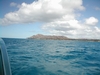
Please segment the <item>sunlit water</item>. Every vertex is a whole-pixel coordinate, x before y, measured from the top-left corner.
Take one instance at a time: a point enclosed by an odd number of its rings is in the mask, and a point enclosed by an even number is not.
[[[10,62],[11,65],[12,75],[100,75],[100,42],[89,42],[83,41],[59,40],[37,40],[19,39],[4,39],[7,49]]]

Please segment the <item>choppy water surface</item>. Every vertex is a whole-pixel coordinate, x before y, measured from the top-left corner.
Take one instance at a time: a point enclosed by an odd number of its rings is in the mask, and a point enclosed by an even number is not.
[[[59,40],[37,40],[19,39],[4,39],[4,40],[6,44],[7,49],[10,61],[12,73],[12,75],[100,75],[100,42],[89,42],[83,41]]]

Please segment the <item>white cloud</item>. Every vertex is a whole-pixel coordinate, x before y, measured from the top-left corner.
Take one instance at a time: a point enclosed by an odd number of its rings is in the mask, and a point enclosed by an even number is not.
[[[93,25],[90,23],[88,24],[90,25],[88,25],[85,23],[83,23],[79,21],[74,18],[69,19],[69,20],[64,18],[64,20],[58,20],[57,22],[57,20],[53,22],[49,23],[48,23],[42,27],[44,28],[42,29],[46,29],[45,30],[50,32],[51,34],[58,35],[63,35],[67,36],[71,38],[93,38],[91,39],[95,38],[100,39],[100,27],[99,29],[96,25],[97,21],[96,22],[97,19],[93,17],[94,21],[93,19],[92,21],[91,18],[91,17],[86,20],[89,20],[89,23],[90,21],[90,19],[92,23],[93,23]]]
[[[13,2],[12,3],[11,1],[10,6],[12,6],[12,7],[17,5],[17,3]]]
[[[86,24],[91,25],[96,25],[98,23],[98,19],[94,18],[96,17],[91,17],[87,19],[86,20]]]
[[[39,0],[37,1],[36,1],[30,4],[24,3],[21,4],[18,11],[8,13],[3,17],[5,18],[0,19],[1,22],[0,22],[2,25],[6,25],[18,23],[31,23],[38,22],[42,22],[45,24],[42,27],[42,29],[46,30],[46,32],[48,31],[50,33],[56,35],[64,35],[69,37],[78,38],[100,38],[100,28],[99,28],[94,25],[96,25],[98,21],[99,20],[93,17],[91,17],[85,20],[85,23],[83,23],[79,21],[76,19],[77,15],[76,11],[78,10],[83,11],[81,10],[85,10],[84,6],[82,6],[82,0]]]
[[[20,8],[21,6],[21,5],[14,2],[11,2],[10,5],[11,7],[15,7]]]
[[[42,22],[49,22],[53,21],[57,19],[59,19],[66,16],[67,15],[74,15],[74,13],[73,13],[76,9],[79,10],[84,10],[84,7],[82,5],[82,0],[76,0],[78,1],[70,0],[71,1],[67,0],[69,1],[63,0],[40,0],[36,1],[30,4],[22,3],[21,6],[18,11],[7,13],[3,19],[2,20],[2,24],[21,23],[29,23],[41,21]]]

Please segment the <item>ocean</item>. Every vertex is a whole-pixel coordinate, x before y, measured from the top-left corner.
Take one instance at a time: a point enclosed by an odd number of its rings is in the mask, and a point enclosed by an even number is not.
[[[7,38],[3,39],[6,45],[7,50],[10,62],[11,67],[12,75],[100,75],[100,42],[83,41],[65,40],[42,40],[24,39],[14,39]]]

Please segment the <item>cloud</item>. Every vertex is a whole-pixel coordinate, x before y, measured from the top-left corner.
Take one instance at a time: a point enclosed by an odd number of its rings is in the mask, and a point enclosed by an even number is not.
[[[11,2],[10,5],[11,7],[15,7],[20,8],[22,6],[14,2]]]
[[[100,10],[100,7],[95,7],[95,10]]]
[[[13,2],[11,2],[10,5],[11,6],[13,7],[17,5],[17,3]]]
[[[40,0],[36,1],[30,4],[24,3],[21,4],[21,6],[18,11],[7,13],[3,19],[1,19],[2,24],[8,25],[6,24],[21,23],[27,23],[40,22],[38,21],[43,22],[49,22],[53,21],[57,19],[59,19],[67,15],[67,14],[70,15],[74,15],[73,11],[74,12],[76,10],[84,10],[84,7],[82,5],[82,0],[76,0],[78,1],[70,0],[71,1],[67,0],[69,1],[63,0]],[[12,3],[12,5],[15,5],[15,3]]]
[[[5,18],[0,19],[1,26],[2,25],[16,24],[21,23],[30,23],[39,22],[43,22],[44,25],[40,27],[42,27],[42,29],[51,34],[58,35],[64,35],[69,37],[78,38],[99,38],[100,36],[100,35],[97,34],[100,34],[100,29],[95,25],[98,23],[98,19],[94,18],[96,17],[92,17],[85,19],[85,22],[81,23],[83,22],[79,21],[76,19],[77,15],[76,10],[81,11],[85,10],[85,8],[82,4],[82,0],[37,0],[39,1],[34,1],[34,2],[30,4],[24,3],[21,4],[18,11],[12,12],[7,13],[4,17]]]
[[[96,17],[91,17],[87,19],[86,20],[86,24],[91,25],[96,25],[98,23],[98,19],[94,18]]]
[[[91,39],[96,38],[100,39],[100,34],[99,36],[100,32],[100,28],[96,27],[98,26],[92,25],[88,25],[85,23],[83,23],[77,20],[73,19],[73,20],[64,21],[62,20],[54,22],[48,23],[42,27],[44,28],[42,29],[46,29],[45,30],[50,32],[51,34],[58,35],[62,35],[72,38],[93,38]]]

